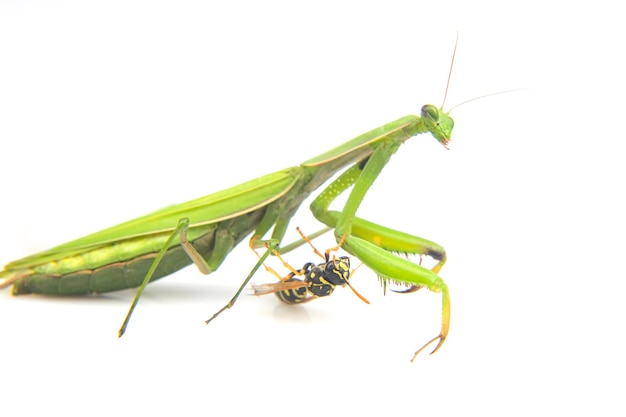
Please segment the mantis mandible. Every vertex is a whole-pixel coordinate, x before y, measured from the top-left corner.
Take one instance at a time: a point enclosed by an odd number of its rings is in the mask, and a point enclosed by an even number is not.
[[[118,335],[123,334],[146,284],[194,263],[203,274],[214,272],[234,247],[252,233],[250,247],[266,249],[232,299],[207,322],[232,306],[251,278],[272,252],[284,253],[302,244],[303,239],[286,246],[280,246],[290,220],[305,199],[339,171],[346,170],[319,194],[310,207],[312,215],[327,227],[310,237],[332,230],[341,247],[375,272],[384,282],[396,282],[413,288],[424,287],[442,296],[442,321],[440,333],[416,351],[412,360],[428,345],[438,342],[431,353],[437,352],[448,335],[450,319],[450,297],[447,285],[438,274],[448,258],[443,247],[431,241],[379,225],[356,216],[360,203],[380,173],[400,146],[411,137],[429,133],[446,148],[450,141],[454,121],[442,108],[424,104],[419,115],[409,115],[363,134],[303,163],[188,202],[172,206],[7,264],[0,273],[0,288],[12,285],[13,295],[33,293],[59,295],[99,293],[139,287]],[[438,262],[430,270],[398,256],[393,252],[429,256]],[[350,195],[340,211],[329,210],[330,204],[350,188]]]

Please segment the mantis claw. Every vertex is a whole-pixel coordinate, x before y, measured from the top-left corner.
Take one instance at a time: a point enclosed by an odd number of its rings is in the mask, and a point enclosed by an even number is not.
[[[423,350],[434,342],[438,340],[439,340],[439,342],[432,352],[430,352],[431,355],[435,353],[443,344],[445,340],[446,336],[441,334],[440,334],[429,341],[414,353],[414,355],[411,360],[412,363],[415,360],[419,353],[421,353]]]

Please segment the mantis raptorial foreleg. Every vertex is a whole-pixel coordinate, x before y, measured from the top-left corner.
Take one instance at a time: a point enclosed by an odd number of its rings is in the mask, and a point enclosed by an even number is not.
[[[439,341],[432,354],[440,348],[448,334],[450,318],[450,301],[448,287],[438,275],[447,258],[444,249],[435,243],[401,232],[397,231],[357,218],[356,211],[367,192],[397,148],[393,146],[386,147],[383,142],[368,158],[350,168],[340,176],[312,203],[311,208],[315,217],[330,227],[334,227],[337,241],[342,241],[344,250],[355,256],[385,281],[393,281],[416,286],[424,286],[432,291],[442,293],[442,324],[440,334],[431,340],[416,352],[413,358],[427,346],[434,342]],[[389,252],[390,250],[413,254],[432,256],[439,261],[431,270],[401,258]],[[353,187],[342,212],[328,210],[331,203],[349,187]]]

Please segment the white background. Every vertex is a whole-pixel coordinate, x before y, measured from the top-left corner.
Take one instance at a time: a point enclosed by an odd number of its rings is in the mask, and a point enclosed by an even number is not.
[[[624,33],[618,11],[597,1],[587,9],[555,2],[327,2],[232,1],[226,7],[191,1],[1,1],[0,8],[0,263],[5,263],[173,203],[185,201],[303,161],[372,128],[418,111],[424,103],[441,105],[457,30],[461,35],[446,108],[481,95],[512,89],[525,89],[472,102],[453,110],[456,126],[448,152],[426,135],[409,141],[392,160],[361,205],[360,216],[437,241],[447,248],[450,260],[441,274],[452,290],[452,328],[441,351],[408,363],[415,349],[439,332],[440,296],[424,291],[412,295],[382,294],[374,275],[362,267],[351,282],[373,303],[367,307],[347,290],[338,290],[332,297],[294,308],[279,305],[275,297],[245,298],[208,327],[202,322],[229,299],[256,259],[244,245],[236,249],[218,272],[205,278],[191,267],[148,287],[123,339],[115,335],[133,296],[132,290],[94,297],[62,298],[0,294],[1,414],[15,416],[62,411],[65,415],[160,414],[191,415],[297,415],[385,413],[389,415],[550,415],[576,411],[583,415],[623,415],[624,363],[624,219]],[[314,232],[318,227],[305,207],[291,224]],[[315,259],[306,248],[287,256],[295,266]],[[261,272],[256,282],[274,280]],[[332,243],[321,238],[318,244],[323,249]]]

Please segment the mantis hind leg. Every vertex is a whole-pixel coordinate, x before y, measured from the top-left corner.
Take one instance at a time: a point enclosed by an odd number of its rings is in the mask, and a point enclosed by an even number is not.
[[[118,332],[118,337],[120,337],[124,334],[130,319],[135,308],[146,286],[150,281],[167,250],[171,245],[176,237],[177,236],[181,236],[181,245],[183,238],[186,242],[186,234],[189,224],[189,219],[185,218],[180,219],[176,227],[172,232],[155,258],[146,274],[142,283],[138,289],[132,302],[128,312]],[[207,266],[204,264],[201,270]],[[196,261],[193,256],[191,260]]]
[[[225,223],[219,226],[214,231],[214,245],[207,261],[202,255],[187,238],[187,234],[190,222],[188,218],[181,218],[174,230],[173,230],[153,261],[137,291],[122,325],[118,332],[118,338],[124,334],[132,314],[146,286],[151,280],[167,251],[170,248],[177,236],[181,245],[185,252],[197,267],[201,273],[206,275],[216,270],[236,243],[229,231],[229,224]]]

